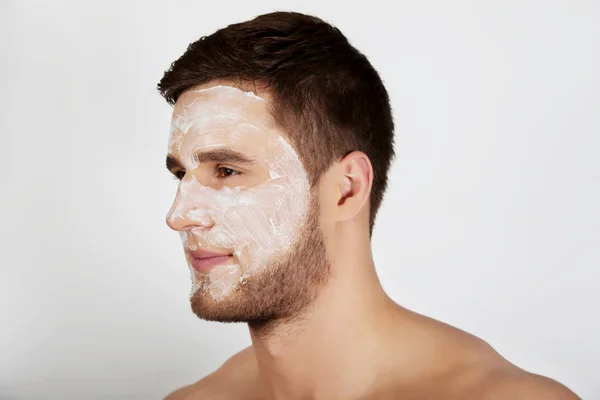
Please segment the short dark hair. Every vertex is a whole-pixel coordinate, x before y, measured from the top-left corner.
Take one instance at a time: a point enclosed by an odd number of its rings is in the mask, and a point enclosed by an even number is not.
[[[393,146],[394,125],[388,94],[379,75],[364,55],[352,46],[340,30],[316,17],[293,12],[276,12],[262,15],[248,21],[227,26],[190,44],[184,54],[172,64],[156,87],[169,104],[174,105],[181,94],[191,87],[217,80],[227,80],[240,85],[252,84],[264,87],[273,98],[270,111],[274,120],[288,135],[307,171],[311,187],[315,186],[333,162],[356,150],[364,152],[370,159],[375,173],[370,198],[370,233],[387,185],[387,174],[395,153]]]

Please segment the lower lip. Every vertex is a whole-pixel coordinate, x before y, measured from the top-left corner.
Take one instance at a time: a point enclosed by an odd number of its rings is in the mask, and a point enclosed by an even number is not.
[[[217,266],[225,263],[229,261],[232,257],[232,255],[228,255],[224,256],[219,256],[203,258],[199,258],[191,257],[192,267],[196,270],[203,273],[207,273]]]

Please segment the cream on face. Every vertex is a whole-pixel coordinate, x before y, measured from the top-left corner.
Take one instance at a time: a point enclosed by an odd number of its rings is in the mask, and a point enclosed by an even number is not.
[[[309,187],[308,178],[300,160],[293,148],[270,123],[269,114],[264,100],[250,92],[227,86],[215,86],[186,92],[178,101],[173,113],[169,143],[169,153],[179,160],[187,173],[179,185],[175,200],[167,217],[171,221],[184,221],[187,228],[179,230],[185,248],[226,249],[234,254],[229,264],[217,266],[205,275],[190,267],[193,282],[192,295],[199,291],[210,294],[215,301],[220,301],[272,261],[288,252],[296,241],[307,211]],[[254,161],[251,165],[238,164],[234,161],[224,161],[219,163],[198,161],[198,154],[221,149],[235,151]],[[215,178],[214,172],[217,165],[241,172],[228,178]]]

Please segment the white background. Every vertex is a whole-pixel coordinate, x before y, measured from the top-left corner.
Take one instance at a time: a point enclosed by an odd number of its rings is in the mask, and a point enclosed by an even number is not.
[[[250,343],[246,326],[201,322],[191,312],[188,300],[189,275],[178,236],[163,222],[177,188],[164,167],[171,109],[156,92],[156,83],[191,42],[222,27],[274,10],[293,10],[315,14],[338,26],[378,69],[389,90],[395,112],[397,157],[373,239],[374,258],[386,291],[400,304],[478,335],[520,367],[560,380],[586,399],[600,399],[599,247],[600,237],[600,4],[596,1],[420,1],[341,3],[318,1],[213,1],[146,2],[14,1],[1,2],[0,213],[0,399],[156,399],[211,372],[230,355]]]

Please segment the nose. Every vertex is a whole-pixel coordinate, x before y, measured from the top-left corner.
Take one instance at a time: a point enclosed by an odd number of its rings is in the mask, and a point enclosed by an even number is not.
[[[166,222],[168,226],[172,229],[176,231],[188,231],[195,228],[199,227],[207,229],[211,228],[214,224],[214,222],[210,216],[206,215],[196,217],[192,218],[179,214],[173,214],[169,213],[166,217]]]
[[[166,224],[172,229],[176,231],[188,231],[192,229],[200,227],[200,228],[209,229],[214,225],[214,220],[207,212],[196,209],[192,210],[188,209],[183,209],[175,202],[166,217]]]
[[[169,227],[176,231],[187,231],[196,228],[210,229],[215,223],[213,217],[214,211],[212,206],[213,202],[210,194],[210,190],[195,178],[192,173],[188,178],[186,173],[186,178],[183,179],[179,186],[173,203],[166,217],[166,222]]]

